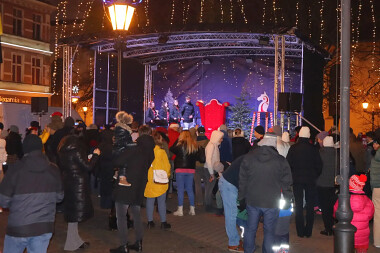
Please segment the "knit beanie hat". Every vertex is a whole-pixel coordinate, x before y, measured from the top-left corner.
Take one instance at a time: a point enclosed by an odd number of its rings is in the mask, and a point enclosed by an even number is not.
[[[288,143],[290,142],[290,137],[289,132],[284,132],[282,135],[282,141]]]
[[[11,125],[10,128],[10,132],[19,133],[19,128],[15,125]]]
[[[25,154],[37,150],[42,151],[42,142],[40,138],[36,135],[32,134],[30,134],[26,136],[23,142],[23,151]]]
[[[264,136],[262,140],[258,143],[258,146],[271,146],[275,148],[277,147],[277,135],[273,133],[267,132]]]
[[[305,126],[303,126],[300,131],[299,133],[299,137],[304,138],[310,138],[310,131],[309,127]]]
[[[261,135],[264,135],[265,134],[265,130],[263,126],[259,125],[260,126],[256,126],[254,130],[256,132]]]
[[[326,136],[323,140],[323,146],[326,147],[334,147],[334,141],[332,136]]]
[[[349,180],[349,190],[354,191],[362,191],[366,181],[367,181],[367,179],[366,175],[363,174],[359,176],[357,175],[353,175]]]
[[[318,133],[316,137],[321,140],[323,141],[329,134],[327,131],[323,131],[319,133],[319,135]]]

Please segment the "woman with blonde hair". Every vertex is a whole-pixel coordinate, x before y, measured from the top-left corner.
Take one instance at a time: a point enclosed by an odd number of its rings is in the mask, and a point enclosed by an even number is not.
[[[159,216],[160,214],[161,225],[161,229],[170,229],[171,225],[166,222],[166,192],[168,189],[168,183],[171,169],[167,154],[163,148],[163,143],[164,141],[162,135],[156,130],[154,130],[152,136],[154,140],[155,144],[154,153],[154,159],[152,164],[148,171],[148,181],[145,189],[144,196],[147,198],[146,203],[146,210],[148,222],[148,228],[153,228],[155,225],[153,221],[153,217],[154,205],[155,200],[157,197]],[[167,180],[167,184],[163,182]]]
[[[198,146],[196,141],[192,137],[189,131],[185,129],[179,136],[177,141],[170,149],[171,152],[177,156],[174,161],[174,165],[176,176],[177,185],[178,203],[178,210],[172,214],[179,216],[183,216],[183,207],[184,191],[185,189],[189,198],[190,208],[189,215],[195,215],[195,208],[194,199],[193,184],[194,176],[196,165],[196,161],[204,162],[205,158],[204,149]]]

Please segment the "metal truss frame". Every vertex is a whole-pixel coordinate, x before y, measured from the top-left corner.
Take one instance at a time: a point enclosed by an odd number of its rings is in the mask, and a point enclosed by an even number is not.
[[[125,37],[125,44],[126,46],[123,55],[124,58],[135,58],[146,64],[150,64],[159,62],[186,59],[195,57],[216,56],[249,55],[261,55],[274,56],[275,52],[275,37],[279,35],[271,34],[247,33],[215,32],[186,32],[188,33],[165,34],[153,34]],[[298,37],[290,35],[283,35],[287,56],[296,57],[300,58],[302,55],[302,42]],[[112,52],[116,50],[114,42],[108,41],[95,47],[98,52]]]

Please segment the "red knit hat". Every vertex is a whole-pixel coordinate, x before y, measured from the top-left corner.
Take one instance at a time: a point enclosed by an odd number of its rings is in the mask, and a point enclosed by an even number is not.
[[[349,181],[349,190],[354,191],[362,191],[366,181],[367,181],[367,179],[366,175],[363,174],[359,176],[357,175],[352,175]]]

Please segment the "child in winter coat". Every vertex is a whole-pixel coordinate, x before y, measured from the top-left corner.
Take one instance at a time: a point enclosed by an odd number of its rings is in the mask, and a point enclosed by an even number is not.
[[[124,111],[119,111],[116,115],[117,124],[115,126],[115,136],[113,148],[113,157],[116,157],[122,153],[127,147],[133,143],[132,137],[131,136],[132,130],[129,126],[133,121],[133,116],[129,114]],[[119,185],[124,186],[132,186],[127,180],[126,176],[126,168],[119,168],[119,170],[115,172],[114,178],[119,178]]]
[[[374,214],[374,206],[372,202],[365,194],[363,190],[367,178],[364,174],[359,176],[355,175],[351,176],[349,183],[349,188],[351,196],[350,198],[351,208],[353,212],[353,218],[351,223],[357,228],[355,235],[355,248],[357,253],[366,253],[369,245],[369,234],[370,236],[369,222],[372,218]],[[338,207],[338,200],[334,207],[334,217]]]

